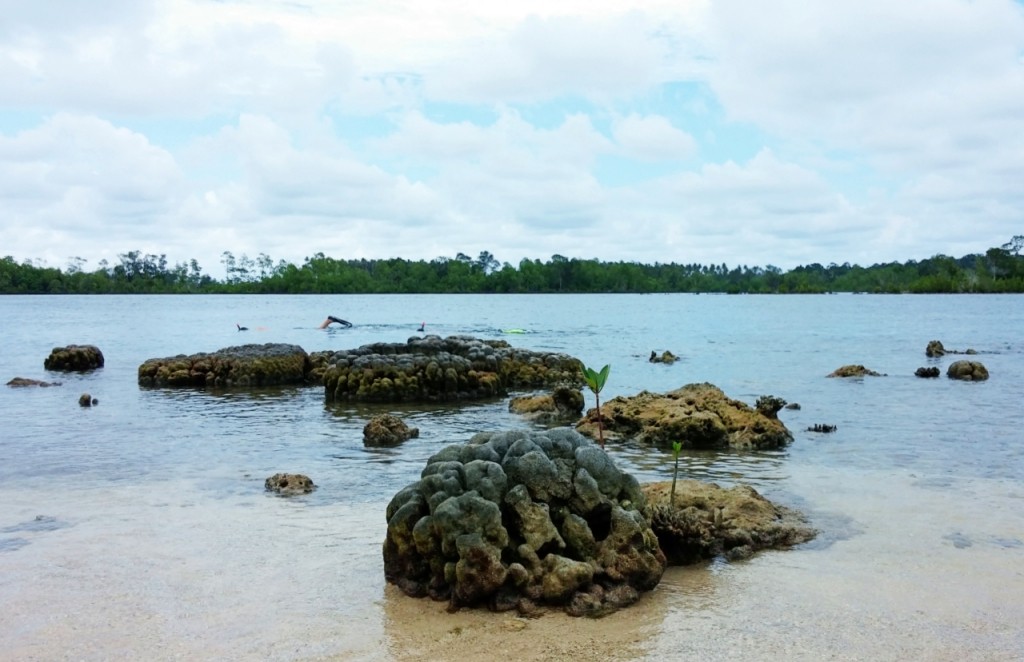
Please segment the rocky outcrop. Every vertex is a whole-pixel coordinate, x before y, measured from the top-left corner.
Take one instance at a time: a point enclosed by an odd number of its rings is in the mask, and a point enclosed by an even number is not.
[[[940,371],[938,367],[933,366],[931,367],[920,367],[915,370],[915,376],[922,378],[936,378],[940,376]]]
[[[674,442],[681,442],[684,448],[714,449],[719,448],[745,448],[762,449],[777,448],[791,441],[793,436],[780,420],[769,417],[743,402],[729,398],[716,386],[706,383],[688,385],[665,394],[656,394],[645,391],[633,397],[617,397],[601,405],[605,440],[626,438],[665,448],[671,448]],[[595,409],[590,409],[583,420],[577,423],[577,429],[593,438],[597,437],[598,419]]]
[[[285,344],[249,344],[225,348],[212,353],[203,353],[148,360],[138,367],[138,382],[140,386],[155,387],[188,387],[211,388],[254,387],[301,384],[307,383],[311,368],[306,352],[300,346]]]
[[[65,347],[58,347],[53,349],[50,354],[44,361],[44,369],[53,371],[74,372],[84,372],[103,367],[104,359],[102,352],[95,345],[70,345]]]
[[[968,381],[983,381],[989,379],[989,373],[985,366],[980,362],[964,360],[960,360],[952,363],[947,370],[947,377],[953,379]]]
[[[419,436],[419,428],[410,428],[404,421],[393,415],[386,414],[375,416],[363,427],[363,441],[365,446],[392,446]]]
[[[582,365],[579,360],[562,353],[537,352],[515,348],[501,340],[482,340],[466,336],[451,336],[443,339],[434,335],[410,338],[406,343],[377,343],[333,353],[323,377],[327,401],[426,402],[483,399],[504,396],[510,390],[553,386],[561,383],[582,386]]]
[[[962,351],[948,349],[943,346],[943,343],[937,340],[932,340],[927,344],[925,352],[927,357],[940,357],[949,354],[959,354],[974,355],[978,353],[977,351],[971,348]]]
[[[549,394],[541,394],[529,396],[521,396],[512,398],[509,404],[509,411],[523,416],[528,419],[541,424],[552,424],[573,422],[581,416],[585,404],[582,392],[578,389],[566,386],[558,386]]]
[[[28,378],[14,377],[6,385],[10,387],[29,387],[33,386],[42,387],[60,386],[62,382],[49,382]]]
[[[730,559],[746,558],[758,550],[769,548],[786,548],[812,539],[816,533],[797,512],[771,503],[750,486],[740,485],[725,490],[716,484],[683,479],[677,484],[675,506],[671,506],[671,481],[642,485],[647,502],[646,511],[669,565],[687,565],[722,555]]]
[[[450,609],[478,605],[501,611],[513,609],[530,614],[540,605],[557,605],[574,615],[599,616],[636,602],[641,592],[651,590],[660,580],[666,561],[641,510],[645,501],[635,478],[620,471],[604,451],[567,427],[542,432],[516,431],[478,434],[466,444],[448,446],[429,459],[421,479],[398,492],[387,507],[387,533],[383,550],[385,578],[410,596],[448,600]]]
[[[308,493],[316,489],[316,486],[310,478],[302,474],[277,473],[265,480],[265,490],[274,492],[284,496],[289,496]]]
[[[787,405],[787,401],[780,397],[769,395],[765,395],[758,398],[754,405],[757,411],[768,418],[775,419],[779,411]]]
[[[851,364],[840,367],[828,375],[828,377],[838,377],[842,378],[851,377],[878,376],[884,376],[883,374],[869,369],[862,365],[856,364]]]

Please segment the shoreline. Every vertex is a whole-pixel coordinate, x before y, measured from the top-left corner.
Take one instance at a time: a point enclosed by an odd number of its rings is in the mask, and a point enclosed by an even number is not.
[[[745,561],[717,561],[668,569],[659,585],[636,604],[601,619],[574,618],[553,609],[534,619],[471,608],[448,614],[445,603],[408,597],[384,582],[381,553],[384,531],[383,502],[312,505],[300,500],[195,492],[193,483],[168,482],[53,493],[44,490],[0,489],[12,517],[27,521],[44,512],[67,524],[54,530],[22,533],[28,547],[0,554],[0,594],[7,614],[0,645],[10,659],[104,659],[134,656],[141,659],[339,660],[463,660],[500,655],[525,660],[553,660],[584,656],[605,660],[660,659],[683,656],[704,660],[765,659],[806,660],[1016,660],[1024,646],[1024,606],[1020,601],[1024,547],[1000,544],[992,529],[1010,531],[1024,527],[1024,512],[1000,510],[997,518],[971,524],[976,509],[1024,498],[1014,486],[995,481],[973,483],[977,503],[966,502],[956,493],[921,490],[898,508],[909,513],[933,500],[973,544],[962,548],[942,538],[935,521],[910,522],[887,516],[893,507],[890,489],[899,472],[866,473],[857,485],[835,490],[836,476],[821,471],[793,479],[800,494],[815,494],[811,523],[831,534],[785,551],[766,550]],[[935,538],[927,548],[921,548],[921,535]]]

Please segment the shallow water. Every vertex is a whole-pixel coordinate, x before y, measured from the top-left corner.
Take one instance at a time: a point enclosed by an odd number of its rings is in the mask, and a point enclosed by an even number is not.
[[[0,659],[453,659],[474,632],[505,642],[559,640],[559,629],[604,642],[609,657],[662,659],[685,653],[696,659],[1021,659],[1024,655],[1024,480],[1024,341],[1024,298],[1017,296],[749,296],[635,295],[464,296],[120,297],[2,297],[0,309],[7,345],[0,358],[0,375],[63,381],[56,388],[0,389],[0,604]],[[386,587],[382,575],[383,507],[392,494],[416,478],[427,456],[478,431],[526,426],[507,411],[507,399],[465,406],[399,407],[325,404],[321,389],[305,388],[217,393],[139,389],[135,370],[145,359],[214,350],[247,342],[289,342],[310,351],[407,340],[424,319],[429,333],[502,337],[518,346],[569,352],[592,366],[613,365],[603,399],[708,380],[748,404],[767,393],[800,403],[803,409],[779,414],[796,437],[787,449],[769,452],[692,453],[681,458],[684,475],[726,484],[748,482],[771,498],[804,511],[822,535],[799,549],[761,554],[749,561],[670,570],[661,585],[637,606],[593,625],[554,614],[505,632],[496,614],[441,614]],[[914,378],[917,366],[947,366],[956,356],[927,360],[923,349],[931,338],[957,349],[975,348],[993,377],[977,384]],[[421,436],[394,449],[364,449],[360,433],[369,415],[391,410],[421,429]],[[53,346],[87,343],[101,347],[106,367],[86,375],[47,374],[41,364]],[[669,478],[669,454],[624,443],[608,450],[643,481]],[[308,473],[320,487],[310,496],[283,500],[263,493],[263,479],[281,470]],[[824,375],[847,363],[862,363],[888,376],[838,381]],[[328,313],[356,323],[348,331],[315,328]],[[673,366],[649,364],[647,355],[669,349],[683,359]],[[87,391],[100,400],[96,408],[79,408],[78,395]],[[816,422],[839,426],[831,435],[805,431]],[[520,649],[527,659],[553,659],[543,649]]]

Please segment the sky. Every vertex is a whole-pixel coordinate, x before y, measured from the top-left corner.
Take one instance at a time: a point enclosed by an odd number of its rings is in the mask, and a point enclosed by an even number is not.
[[[1024,232],[1024,3],[1020,0],[520,0],[508,3],[456,0],[149,0],[0,0],[0,256],[63,269],[77,259],[90,271],[131,251],[166,256],[170,265],[195,259],[211,276],[224,277],[223,253],[300,264],[317,253],[340,259],[473,257],[487,250],[500,262],[564,257],[616,261],[774,266],[786,269],[813,262],[863,265],[983,252]]]

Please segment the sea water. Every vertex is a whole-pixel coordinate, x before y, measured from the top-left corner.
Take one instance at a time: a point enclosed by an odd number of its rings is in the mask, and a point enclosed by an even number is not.
[[[519,348],[570,353],[592,367],[612,366],[601,400],[707,381],[749,405],[765,394],[802,405],[779,413],[795,438],[784,450],[684,453],[680,474],[729,486],[740,482],[805,513],[820,535],[798,549],[760,554],[748,562],[673,569],[641,605],[654,620],[636,656],[708,659],[1024,659],[1024,410],[1024,296],[721,296],[673,295],[0,296],[4,349],[0,354],[0,380],[22,377],[62,382],[59,387],[0,388],[0,659],[376,659],[396,656],[392,596],[384,585],[380,546],[385,533],[384,506],[394,493],[417,478],[427,458],[447,444],[464,442],[476,432],[531,426],[507,410],[508,400],[423,406],[326,404],[321,387],[302,387],[214,392],[139,388],[136,368],[147,359],[211,351],[246,343],[293,343],[310,352],[380,342],[406,342],[424,321],[427,333],[505,340]],[[614,460],[642,481],[670,479],[670,453],[626,442],[607,447]],[[82,375],[46,372],[41,365],[53,347],[94,343],[105,355],[105,367]],[[421,435],[395,448],[364,448],[361,429],[371,415],[395,412]],[[263,479],[280,471],[305,473],[320,487],[311,495],[287,500],[264,493]],[[984,362],[992,377],[984,383],[956,382],[943,376],[949,363],[962,357]],[[832,370],[855,362],[886,375],[847,380],[826,377]],[[978,355],[925,358],[924,347],[932,339]],[[328,314],[350,320],[352,329],[316,328]],[[673,365],[649,363],[650,353],[669,350],[681,358]],[[940,379],[916,378],[916,367],[940,367]],[[815,423],[837,426],[830,435],[807,431]],[[78,396],[88,391],[99,403],[79,408]]]

